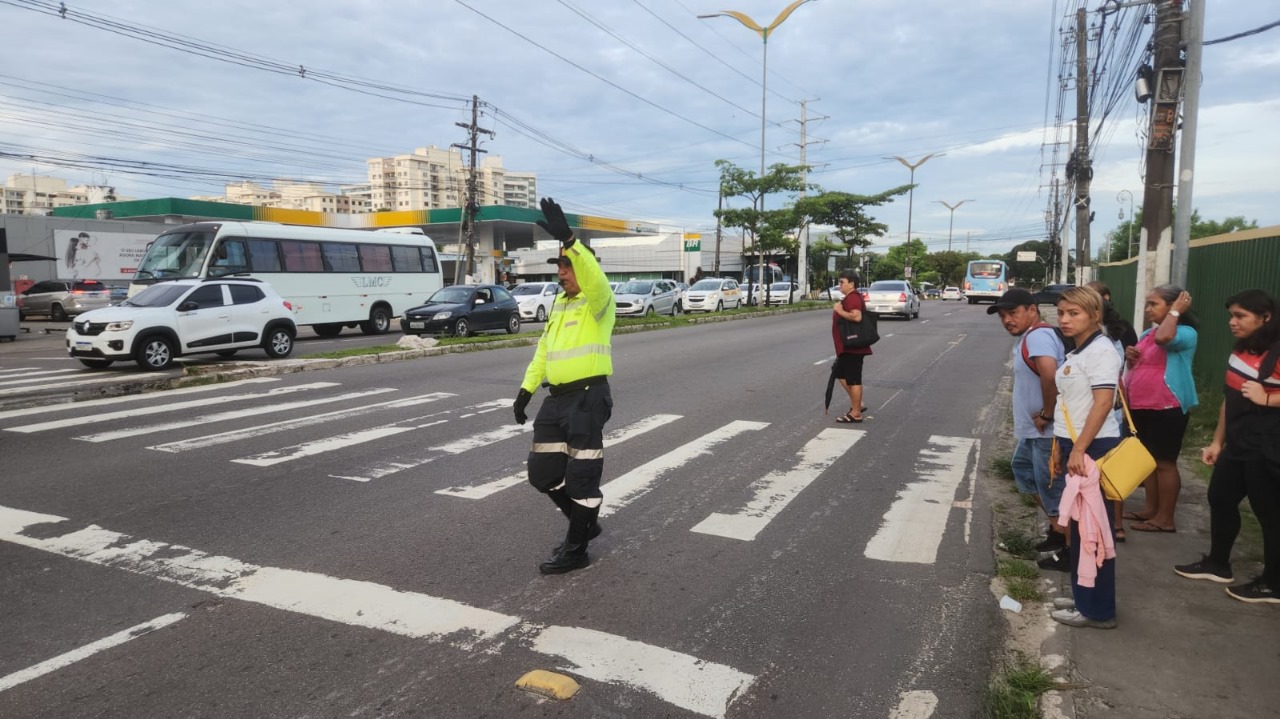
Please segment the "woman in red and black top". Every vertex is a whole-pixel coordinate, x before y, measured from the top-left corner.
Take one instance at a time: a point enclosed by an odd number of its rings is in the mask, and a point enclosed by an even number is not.
[[[1227,369],[1224,396],[1213,441],[1202,453],[1203,462],[1214,466],[1208,492],[1211,515],[1211,550],[1197,563],[1176,566],[1174,571],[1185,577],[1227,583],[1233,580],[1230,562],[1231,549],[1240,529],[1239,502],[1247,496],[1262,529],[1265,567],[1263,573],[1246,584],[1228,586],[1227,593],[1234,598],[1250,603],[1280,603],[1280,449],[1275,438],[1280,437],[1280,371],[1275,360],[1280,350],[1280,319],[1275,300],[1261,290],[1246,290],[1226,300],[1230,330],[1236,341]]]
[[[865,301],[857,289],[857,274],[851,270],[844,270],[839,276],[839,290],[844,293],[844,298],[833,305],[832,334],[836,353],[835,374],[850,398],[850,411],[835,420],[839,423],[859,423],[863,421],[863,390],[862,381],[863,361],[865,356],[872,354],[871,347],[845,348],[838,326],[838,320],[842,317],[853,322],[861,322]]]

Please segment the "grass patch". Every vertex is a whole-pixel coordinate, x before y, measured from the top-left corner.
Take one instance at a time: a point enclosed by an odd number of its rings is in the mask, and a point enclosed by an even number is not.
[[[350,348],[346,349],[320,353],[310,354],[300,357],[300,359],[337,359],[346,357],[386,353],[402,351],[406,349],[395,345],[379,345],[377,346],[358,348]]]
[[[1011,481],[1014,479],[1014,475],[1011,464],[1011,456],[1003,455],[999,455],[991,459],[990,466],[993,473],[1000,478]]]
[[[1037,497],[1034,495],[1018,492],[1019,501],[1024,507],[1033,508],[1038,506],[1037,501]]]
[[[465,337],[437,337],[439,346],[485,344],[494,342],[525,338],[538,338],[543,332],[539,330],[509,334],[505,333],[481,334]]]
[[[998,559],[998,565],[997,574],[1004,582],[1007,594],[1014,599],[1025,604],[1044,601],[1044,596],[1037,585],[1041,575],[1038,568],[1026,562],[1013,559]]]
[[[983,716],[987,719],[1037,719],[1041,716],[1038,705],[1039,695],[1060,687],[1050,674],[1019,652],[1014,661],[1007,664],[991,681],[985,694]]]
[[[999,532],[999,547],[1012,556],[1023,559],[1034,559],[1039,556],[1035,548],[1037,540],[1016,528],[1005,528]]]
[[[998,559],[997,575],[1002,578],[1008,579],[1010,578],[1039,579],[1040,575],[1038,568],[1026,562],[1013,559]]]
[[[1006,592],[1010,597],[1024,604],[1043,602],[1045,598],[1036,581],[1017,577],[1004,580]]]

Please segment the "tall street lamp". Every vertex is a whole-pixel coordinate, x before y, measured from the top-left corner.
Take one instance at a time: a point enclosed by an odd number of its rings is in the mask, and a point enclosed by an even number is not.
[[[954,211],[965,203],[976,201],[972,199],[966,199],[952,205],[944,201],[934,201],[947,207],[950,212],[950,219],[948,239],[948,252],[950,252],[952,248],[952,235],[954,223]]]
[[[747,15],[739,11],[725,10],[711,14],[697,16],[700,20],[724,16],[732,17],[748,28],[754,31],[761,37],[763,42],[761,83],[762,89],[761,111],[760,170],[759,176],[761,183],[759,202],[759,212],[764,213],[764,189],[763,180],[765,176],[766,150],[767,55],[767,43],[770,34],[779,26],[800,6],[814,0],[795,0],[782,11],[770,25],[762,27]],[[756,237],[758,263],[758,286],[763,290],[764,282],[763,249]]]
[[[910,170],[910,179],[908,224],[906,240],[908,244],[912,239],[911,234],[913,207],[914,173],[915,169],[922,165],[931,158],[945,155],[945,153],[931,153],[926,155],[916,162],[912,163],[903,157],[897,156],[884,157],[884,159],[895,159]],[[911,270],[910,255],[908,252],[905,268],[905,279],[911,280]]]
[[[1121,190],[1117,195],[1117,202],[1122,202],[1122,196],[1127,195],[1129,204],[1129,212],[1128,233],[1126,249],[1127,249],[1127,257],[1132,257],[1133,253],[1132,240],[1132,234],[1134,219],[1133,194],[1127,190]],[[1124,220],[1123,206],[1120,211],[1120,219]]]

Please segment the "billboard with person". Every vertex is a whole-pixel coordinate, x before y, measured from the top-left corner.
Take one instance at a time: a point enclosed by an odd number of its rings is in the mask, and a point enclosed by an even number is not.
[[[109,280],[128,280],[133,278],[138,264],[146,252],[147,247],[155,238],[156,234],[146,234],[96,231],[54,230],[55,249],[57,256],[57,278],[68,280],[86,279]]]

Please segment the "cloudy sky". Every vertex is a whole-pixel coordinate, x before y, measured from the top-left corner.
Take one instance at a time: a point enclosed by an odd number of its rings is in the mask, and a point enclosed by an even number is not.
[[[90,168],[146,165],[147,176],[105,169],[77,169],[0,156],[0,173],[49,173],[74,183],[112,184],[124,196],[155,197],[221,194],[223,179],[289,177],[339,184],[365,181],[365,158],[463,142],[472,94],[485,102],[480,124],[497,132],[483,146],[509,169],[537,172],[541,194],[556,197],[573,211],[669,224],[701,232],[714,227],[717,158],[758,169],[760,158],[761,49],[760,37],[728,17],[698,20],[696,16],[732,8],[767,24],[788,0],[619,0],[438,0],[428,3],[314,0],[167,2],[68,0],[69,20],[57,17],[57,1],[0,0],[0,20],[8,50],[0,75],[0,155],[74,157]],[[937,201],[972,200],[954,212],[954,242],[982,252],[1001,251],[1026,239],[1043,239],[1054,142],[1059,101],[1064,19],[1079,0],[815,0],[797,9],[768,42],[767,162],[799,163],[801,100],[807,100],[810,180],[827,189],[869,194],[908,182],[908,169],[885,157],[945,153],[917,169],[912,230],[935,249],[946,249],[950,212]],[[1207,219],[1241,215],[1265,225],[1280,224],[1280,134],[1280,29],[1205,48],[1195,205]],[[1094,185],[1095,237],[1117,225],[1118,192],[1129,189],[1141,205],[1143,108],[1132,100],[1132,58],[1114,57],[1100,68],[1103,84],[1120,81],[1126,89],[1098,132]],[[1204,38],[1211,40],[1280,20],[1269,2],[1228,2],[1209,6]],[[885,243],[902,242],[908,225],[905,198],[876,213],[890,227]],[[1102,31],[1103,46],[1123,50],[1124,38],[1109,34],[1133,18],[1111,13]],[[1074,120],[1074,89],[1068,86],[1063,119]]]

